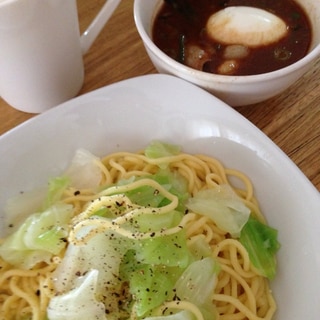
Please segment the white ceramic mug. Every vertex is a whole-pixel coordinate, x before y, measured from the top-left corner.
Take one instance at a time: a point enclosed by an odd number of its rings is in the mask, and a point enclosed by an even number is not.
[[[84,33],[80,36],[76,0],[0,0],[0,96],[12,106],[21,111],[33,113],[40,113],[73,97],[78,93],[83,84],[84,76],[83,55],[89,48],[120,2],[120,0],[108,0]]]

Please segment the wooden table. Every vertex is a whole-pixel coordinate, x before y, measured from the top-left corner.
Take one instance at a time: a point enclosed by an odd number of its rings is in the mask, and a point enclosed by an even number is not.
[[[276,143],[297,165],[316,187],[320,191],[320,58],[309,72],[293,86],[277,97],[255,105],[237,108],[239,112],[250,120]],[[118,81],[133,77],[157,72],[148,58],[134,24],[133,13],[133,0],[123,0],[111,19],[84,58],[86,75],[84,85],[79,95]],[[21,123],[35,115],[21,112],[14,109],[0,98],[0,135]],[[105,0],[78,0],[80,23],[80,30],[84,30]]]

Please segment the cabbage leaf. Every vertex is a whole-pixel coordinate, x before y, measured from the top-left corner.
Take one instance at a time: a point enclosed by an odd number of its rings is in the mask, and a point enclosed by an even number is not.
[[[219,228],[229,233],[233,238],[239,238],[241,230],[248,220],[250,213],[250,209],[246,206],[229,185],[220,185],[215,188],[203,190],[200,191],[187,201],[186,207],[193,212],[207,216],[215,222]]]
[[[276,269],[277,265],[276,260],[276,254],[280,248],[280,244],[277,239],[277,230],[265,224],[260,222],[251,216],[250,218],[242,230],[240,237],[240,241],[247,250],[251,261],[254,266],[260,271],[262,275],[270,279],[274,278],[276,274]]]
[[[66,204],[58,203],[43,212],[35,213],[25,220],[25,222],[19,227],[17,231],[7,237],[0,247],[0,256],[5,260],[14,266],[26,269],[30,269],[38,263],[42,261],[48,262],[52,256],[58,254],[66,245],[66,238],[69,232],[69,223],[73,214],[73,206]]]
[[[82,277],[81,282],[78,283],[78,287],[64,294],[56,296],[50,299],[49,305],[47,309],[47,316],[49,320],[86,320],[90,319],[101,320],[106,320],[105,305],[97,300],[97,294],[98,278],[99,272],[94,269],[89,271],[86,275]]]

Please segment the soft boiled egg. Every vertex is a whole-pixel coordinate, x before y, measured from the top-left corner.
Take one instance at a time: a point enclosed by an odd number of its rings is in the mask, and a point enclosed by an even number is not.
[[[209,17],[206,27],[208,35],[216,41],[225,44],[240,44],[249,47],[255,47],[270,44],[276,42],[282,38],[287,34],[288,30],[287,26],[283,20],[271,13],[262,9],[252,7],[240,6],[232,6],[219,11]]]

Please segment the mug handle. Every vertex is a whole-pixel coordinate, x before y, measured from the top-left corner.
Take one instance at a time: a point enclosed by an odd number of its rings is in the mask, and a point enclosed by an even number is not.
[[[113,13],[118,6],[120,4],[121,0],[107,0],[97,15],[86,30],[84,32],[81,36],[80,39],[82,54],[85,54],[89,49],[98,35]]]

